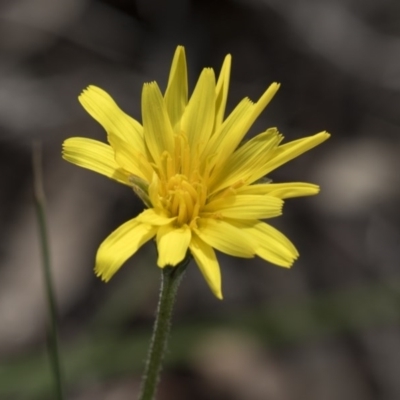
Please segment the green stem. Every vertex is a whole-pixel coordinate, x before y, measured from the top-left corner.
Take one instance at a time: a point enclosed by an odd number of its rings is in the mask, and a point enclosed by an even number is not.
[[[166,350],[171,323],[172,312],[178,288],[191,257],[186,257],[180,264],[175,267],[165,267],[162,271],[162,279],[158,305],[155,323],[148,354],[145,369],[142,380],[141,391],[139,396],[139,400],[153,400],[156,392],[157,386],[159,382],[159,376],[161,371],[163,358]]]
[[[45,201],[45,197],[43,185],[42,158],[42,153],[40,143],[34,143],[32,151],[33,171],[34,199],[39,229],[39,233],[42,256],[42,265],[45,288],[48,306],[50,323],[48,335],[48,345],[49,349],[51,366],[54,379],[56,396],[57,400],[64,400],[61,368],[60,362],[57,327],[57,310],[52,281],[49,243],[48,236],[46,218]]]

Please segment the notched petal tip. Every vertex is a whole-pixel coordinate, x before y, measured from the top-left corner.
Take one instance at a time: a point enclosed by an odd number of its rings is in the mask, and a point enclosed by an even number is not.
[[[145,89],[147,90],[153,88],[155,88],[159,90],[159,87],[156,81],[151,81],[147,82],[144,82],[143,85],[143,89],[147,88]]]
[[[175,51],[174,57],[177,56],[184,54],[185,54],[185,47],[182,45],[178,45]]]
[[[83,89],[82,91],[78,97],[78,99],[82,104],[82,100],[84,101],[87,96],[96,96],[105,98],[110,99],[112,99],[110,95],[107,92],[100,88],[94,85],[90,85]]]
[[[143,112],[143,108],[145,104],[154,102],[153,96],[157,96],[157,98],[161,97],[162,101],[164,101],[159,87],[156,81],[149,81],[151,82],[146,82],[143,84],[142,93],[142,114]],[[152,101],[149,101],[149,97],[150,97]]]
[[[331,135],[329,132],[325,131],[322,131],[308,137],[310,141],[315,142],[317,146],[318,145],[329,139]],[[306,138],[303,139],[307,139],[307,136]],[[300,138],[299,140],[301,140]]]
[[[293,257],[292,259],[285,262],[280,263],[274,262],[273,263],[273,264],[286,269],[291,269],[296,261],[299,257],[299,256],[298,252],[297,254],[292,256]]]
[[[207,67],[203,69],[202,73],[206,74],[208,79],[210,79],[210,78],[214,80],[214,86],[215,84],[215,73],[213,69],[214,68],[208,67]]]
[[[281,84],[277,82],[273,82],[267,89],[260,98],[258,102],[263,108],[265,108],[275,95],[279,89],[281,85]]]
[[[310,184],[309,193],[309,195],[316,195],[320,193],[321,189],[319,185],[313,185],[313,186],[312,188]]]
[[[94,268],[94,272],[96,276],[97,277],[102,281],[105,283],[108,283],[111,279],[112,276],[107,275],[107,274],[100,271],[97,265]]]
[[[329,137],[330,139],[331,134],[330,133],[326,131],[323,131],[318,134],[316,135],[320,135],[325,137],[325,139],[326,141]]]

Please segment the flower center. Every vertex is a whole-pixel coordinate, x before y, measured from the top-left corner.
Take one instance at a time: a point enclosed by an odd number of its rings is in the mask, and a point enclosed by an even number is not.
[[[171,217],[176,216],[177,220],[176,222],[179,227],[185,224],[195,226],[201,208],[205,205],[206,199],[206,187],[198,181],[190,182],[185,175],[175,174],[166,181],[162,188],[161,201],[164,208]]]

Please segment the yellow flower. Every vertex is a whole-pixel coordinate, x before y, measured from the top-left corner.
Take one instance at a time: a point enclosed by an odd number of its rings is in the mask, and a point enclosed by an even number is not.
[[[261,179],[278,167],[323,142],[330,136],[325,132],[280,145],[283,138],[276,128],[271,128],[242,144],[244,136],[278,90],[279,84],[273,83],[255,104],[247,98],[243,99],[229,115],[224,119],[230,76],[231,56],[227,54],[217,81],[212,68],[205,68],[200,76],[192,95],[188,100],[187,68],[184,48],[179,45],[174,55],[166,91],[163,96],[156,82],[144,84],[142,95],[142,124],[124,113],[107,93],[98,87],[90,86],[80,95],[79,100],[88,113],[106,129],[109,144],[86,138],[76,137],[67,139],[63,145],[63,158],[67,161],[102,174],[132,188],[142,199],[148,208],[138,216],[126,222],[107,237],[97,251],[95,273],[107,282],[126,261],[145,243],[155,237],[158,247],[158,267],[175,266],[182,261],[189,250],[208,284],[216,297],[222,299],[220,270],[214,249],[236,257],[251,258],[256,255],[276,265],[290,267],[299,254],[294,246],[283,234],[261,220],[279,216],[282,212],[283,199],[317,194],[320,187],[307,183],[269,183]]]

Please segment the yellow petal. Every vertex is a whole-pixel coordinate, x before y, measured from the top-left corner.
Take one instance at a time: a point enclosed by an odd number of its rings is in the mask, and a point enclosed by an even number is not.
[[[230,186],[239,181],[250,183],[260,178],[265,175],[262,170],[269,158],[269,154],[276,148],[282,138],[274,127],[258,135],[237,149],[225,163],[216,167],[210,180],[210,194],[211,194]]]
[[[119,137],[114,137],[112,142],[112,146],[114,150],[115,154],[115,159],[119,166],[130,173],[132,175],[137,176],[143,179],[148,182],[151,180],[153,173],[153,169],[151,165],[143,154],[135,150],[135,148],[130,144],[124,141]]]
[[[314,184],[309,183],[295,182],[289,183],[281,183],[277,184],[273,183],[257,184],[245,186],[236,189],[236,193],[241,195],[245,194],[250,195],[267,195],[283,199],[295,197],[309,196],[318,194],[320,190],[319,186]]]
[[[276,82],[274,82],[267,89],[256,103],[249,118],[249,129],[251,126],[258,117],[266,107],[275,95],[278,90],[279,90],[280,84]]]
[[[222,220],[218,220],[213,218],[200,218],[198,222],[198,228],[194,231],[204,242],[216,249],[227,254],[234,256],[246,258],[250,258],[254,257],[255,251],[245,235],[241,230],[230,224]]]
[[[72,163],[96,172],[129,186],[132,186],[129,181],[129,175],[124,172],[115,161],[113,149],[108,145],[98,141],[86,138],[75,137],[64,140],[63,147],[63,158]]]
[[[219,165],[223,165],[227,159],[228,159],[238,146],[257,118],[272,99],[279,88],[280,84],[273,83],[260,98],[257,103],[254,104],[247,99],[248,102],[246,112],[232,128],[222,136],[218,139],[218,143],[214,143],[219,147],[215,147],[215,151],[217,151],[218,156],[214,161]]]
[[[186,63],[185,51],[183,46],[178,46],[175,52],[170,72],[167,88],[164,97],[167,111],[173,128],[176,133],[179,133],[180,129],[180,120],[182,116],[188,100],[187,68]]]
[[[105,281],[109,281],[127,259],[133,255],[142,245],[155,236],[157,229],[147,224],[143,224],[135,219],[132,219],[122,225],[109,235],[100,246],[97,252],[96,259],[95,274]]]
[[[160,226],[167,225],[174,221],[177,217],[170,218],[165,214],[161,213],[157,213],[154,209],[147,209],[138,215],[137,219],[139,222],[155,226]]]
[[[181,126],[182,131],[186,134],[191,148],[195,152],[192,154],[199,156],[211,135],[214,124],[215,112],[215,77],[214,72],[211,68],[206,68],[202,71],[193,93],[182,117]]]
[[[297,157],[307,151],[315,147],[323,142],[329,138],[330,134],[324,131],[319,133],[312,136],[293,141],[278,147],[271,156],[270,160],[265,166],[263,173],[265,175],[280,166]]]
[[[188,249],[191,238],[191,230],[187,225],[177,228],[171,224],[160,227],[157,234],[157,240],[158,258],[157,265],[162,268],[168,266],[175,266],[181,262],[184,258]]]
[[[201,157],[203,161],[208,160],[212,155],[216,155],[209,164],[210,168],[218,163],[219,165],[224,162],[229,155],[235,150],[245,134],[244,130],[249,112],[254,105],[249,99],[245,98],[238,104],[216,132],[212,135],[205,148]]]
[[[104,127],[108,134],[108,139],[111,145],[113,145],[113,138],[118,137],[125,142],[130,144],[137,151],[145,155],[145,149],[143,137],[143,128],[137,121],[122,111],[108,93],[101,89],[95,86],[88,86],[78,98],[80,102],[87,112],[98,122]]]
[[[230,196],[217,199],[210,202],[203,208],[202,215],[207,213],[219,215],[227,218],[246,219],[262,219],[275,217],[282,214],[283,201],[279,198],[265,195],[232,195]]]
[[[276,265],[284,267],[290,267],[298,256],[297,250],[288,238],[280,232],[268,224],[258,221],[247,221],[229,220],[230,223],[244,232],[249,239],[253,242],[256,249],[256,254],[260,257]]]
[[[254,229],[254,236],[259,235],[259,244],[260,246],[257,250],[257,255],[271,262],[281,266],[290,267],[297,258],[298,258],[299,254],[296,248],[288,238],[276,229],[270,225],[265,223],[259,222]],[[278,259],[282,258],[283,262]],[[272,259],[274,255],[276,258]]]
[[[145,84],[144,83],[142,95],[142,113],[144,134],[145,142],[154,161],[159,165],[161,156],[165,151],[172,155],[174,154],[174,137],[173,132],[163,97],[156,82],[153,82]]]
[[[222,300],[221,281],[221,276],[219,264],[214,251],[213,248],[204,242],[194,233],[192,236],[191,242],[189,246],[191,253],[207,283],[214,294],[217,298]]]
[[[227,55],[224,60],[218,80],[216,86],[216,99],[215,106],[216,110],[214,131],[218,129],[222,123],[224,116],[226,105],[228,93],[230,79],[231,63],[232,55]]]
[[[162,210],[163,206],[159,195],[159,187],[160,183],[158,175],[154,172],[153,171],[153,176],[150,184],[148,190],[149,197],[152,204],[154,208],[158,210]]]

